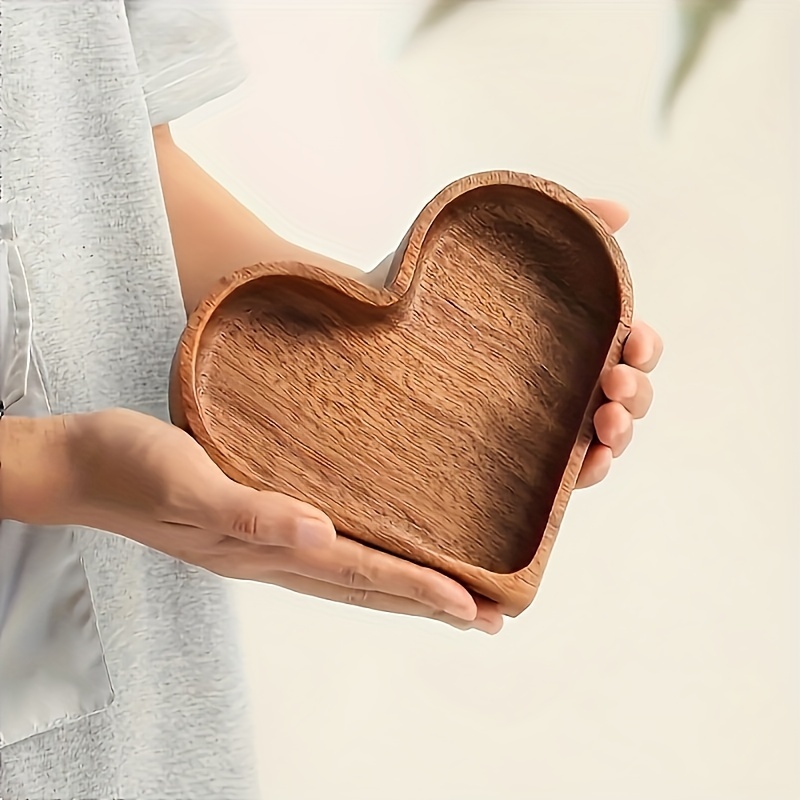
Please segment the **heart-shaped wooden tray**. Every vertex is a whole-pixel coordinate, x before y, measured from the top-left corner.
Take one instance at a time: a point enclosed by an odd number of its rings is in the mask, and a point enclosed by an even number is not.
[[[581,200],[557,184],[525,174],[504,171],[471,175],[446,187],[422,211],[394,255],[386,288],[378,289],[299,263],[258,264],[223,281],[191,315],[177,354],[182,411],[193,435],[228,476],[251,487],[281,491],[311,503],[328,513],[341,534],[454,576],[474,592],[499,602],[504,612],[515,616],[532,602],[593,432],[593,415],[603,398],[598,382],[603,371],[618,362],[632,319],[632,289],[626,264],[614,239]]]

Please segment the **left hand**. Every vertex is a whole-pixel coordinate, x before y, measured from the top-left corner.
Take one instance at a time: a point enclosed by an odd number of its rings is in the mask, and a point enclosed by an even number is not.
[[[605,478],[610,470],[612,459],[621,455],[630,443],[633,432],[633,421],[646,415],[653,400],[653,388],[647,376],[657,365],[663,350],[661,336],[644,323],[635,320],[623,350],[621,363],[608,370],[601,380],[601,386],[607,399],[596,412],[594,418],[595,438],[588,451],[575,488],[584,488],[596,484]],[[610,233],[615,233],[627,222],[628,212],[619,204],[606,200],[585,200],[586,205],[603,221]]]

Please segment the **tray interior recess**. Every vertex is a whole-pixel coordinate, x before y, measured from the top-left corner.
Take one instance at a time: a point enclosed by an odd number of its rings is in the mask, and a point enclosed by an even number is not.
[[[196,392],[207,435],[224,456],[220,467],[255,486],[285,492],[320,506],[346,535],[414,558],[431,551],[495,573],[508,574],[526,567],[535,555],[585,413],[620,320],[620,291],[612,258],[589,223],[567,206],[526,187],[498,185],[475,188],[454,199],[436,218],[422,246],[418,265],[424,269],[411,305],[379,311],[302,277],[268,276],[245,283],[219,305],[203,331],[196,362]]]

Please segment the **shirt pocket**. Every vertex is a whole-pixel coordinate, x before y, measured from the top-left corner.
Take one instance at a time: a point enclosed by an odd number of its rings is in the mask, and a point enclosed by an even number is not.
[[[25,397],[30,373],[32,352],[32,319],[28,286],[15,240],[13,225],[0,208],[0,398],[5,411]]]
[[[68,528],[42,529],[9,520],[0,520],[0,748],[108,708],[114,696],[98,631],[94,603],[74,531]],[[0,396],[7,416],[41,417],[51,414],[40,361],[34,342],[31,303],[24,266],[15,243],[14,230],[0,203]]]

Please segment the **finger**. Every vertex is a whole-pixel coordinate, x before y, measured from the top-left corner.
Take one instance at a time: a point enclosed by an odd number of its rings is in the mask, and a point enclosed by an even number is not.
[[[653,398],[653,391],[652,386],[646,374],[628,365],[620,364],[606,371],[601,380],[601,387],[608,400],[620,403],[634,419],[640,419],[645,416],[649,409]]]
[[[272,576],[269,582],[283,587],[292,591],[326,600],[384,612],[435,619],[462,630],[476,629],[493,635],[502,628],[503,620],[499,612],[486,604],[482,604],[474,620],[467,621],[438,610],[418,601],[378,591],[330,583],[295,574],[279,573]]]
[[[340,535],[331,548],[305,551],[288,551],[277,555],[279,569],[350,589],[374,591],[419,602],[428,607],[470,621],[474,620],[477,610],[476,602],[464,587],[440,573],[366,546]]]
[[[632,439],[633,427],[632,417],[620,402],[609,402],[602,405],[594,415],[594,425],[597,439],[611,449],[612,454],[615,458],[622,454]]]
[[[503,626],[503,616],[499,604],[484,597],[480,596],[474,597],[477,608],[476,620],[480,620],[492,629],[484,632],[498,632]]]
[[[217,530],[224,534],[251,544],[272,545],[294,548],[329,548],[336,540],[336,532],[330,519],[313,506],[282,494],[271,492],[261,492],[231,482],[221,501],[219,510],[221,517]]]
[[[587,488],[601,482],[609,473],[612,463],[613,455],[611,449],[607,446],[598,442],[593,442],[589,449],[582,465],[576,485],[576,489]]]
[[[605,199],[590,199],[584,199],[584,204],[601,219],[609,233],[614,234],[624,226],[629,218],[629,212],[624,206],[617,202]]]
[[[622,355],[623,362],[645,373],[651,372],[657,365],[663,353],[663,341],[657,332],[645,323],[636,320],[626,341]]]

